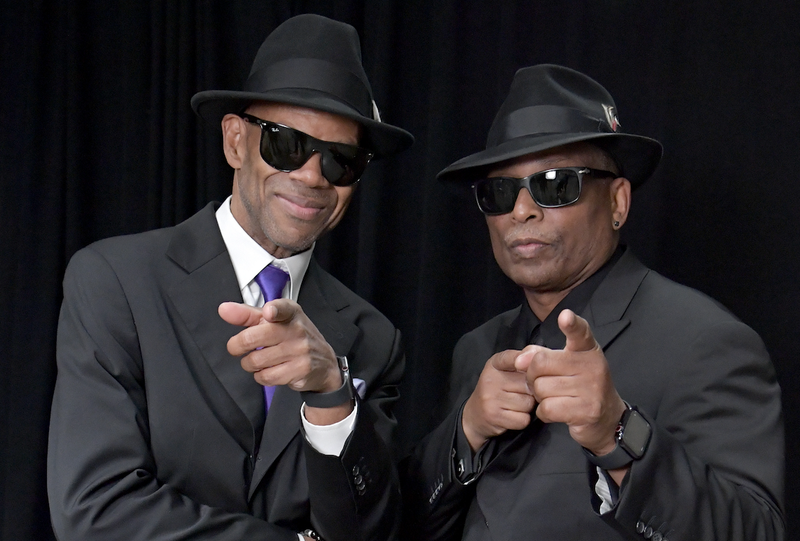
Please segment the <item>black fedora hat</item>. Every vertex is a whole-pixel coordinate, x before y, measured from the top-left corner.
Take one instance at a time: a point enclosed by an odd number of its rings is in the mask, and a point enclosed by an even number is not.
[[[490,166],[509,159],[579,141],[590,141],[608,152],[614,159],[634,188],[640,185],[653,173],[662,156],[662,145],[654,139],[620,132],[616,106],[610,94],[598,83],[586,75],[562,66],[544,64],[520,69],[516,72],[508,95],[497,114],[490,129],[485,150],[460,159],[440,172],[436,177],[443,180],[473,180]]]
[[[304,14],[289,19],[277,27],[264,41],[255,57],[251,70],[242,91],[210,90],[197,93],[192,97],[191,104],[195,112],[209,123],[218,126],[227,113],[239,113],[253,101],[268,101],[301,106],[336,114],[355,120],[362,126],[361,145],[375,153],[376,157],[393,155],[409,147],[414,141],[413,136],[405,130],[382,122],[374,101],[371,88],[361,62],[361,52],[358,34],[352,26],[314,14]]]

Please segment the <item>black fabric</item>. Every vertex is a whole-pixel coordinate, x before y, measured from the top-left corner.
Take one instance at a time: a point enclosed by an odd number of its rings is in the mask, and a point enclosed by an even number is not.
[[[788,532],[800,527],[800,435],[795,427],[800,423],[800,340],[793,317],[800,302],[800,249],[796,205],[800,198],[798,141],[800,80],[800,12],[793,2],[662,3],[601,0],[511,2],[318,0],[296,1],[162,2],[33,0],[4,3],[0,17],[0,285],[0,538],[11,541],[51,539],[44,483],[46,436],[55,370],[55,331],[65,265],[75,251],[96,239],[175,224],[205,205],[230,193],[232,173],[223,160],[219,132],[196,117],[188,104],[195,91],[241,87],[266,33],[294,14],[313,11],[352,24],[359,32],[364,63],[382,118],[415,134],[416,144],[400,156],[370,165],[343,222],[316,250],[322,265],[384,312],[403,332],[409,361],[399,410],[401,436],[409,443],[428,431],[455,343],[462,334],[521,301],[520,292],[500,272],[492,256],[485,224],[468,187],[434,181],[437,172],[457,159],[484,148],[488,129],[518,68],[550,61],[590,74],[613,94],[623,131],[651,136],[663,142],[666,154],[653,177],[634,193],[632,213],[622,230],[626,241],[649,267],[716,297],[763,337],[776,365],[786,407]]]

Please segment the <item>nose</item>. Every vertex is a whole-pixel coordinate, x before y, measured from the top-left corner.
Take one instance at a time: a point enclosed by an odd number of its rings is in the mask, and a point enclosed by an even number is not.
[[[524,186],[518,192],[514,207],[511,214],[514,220],[522,223],[532,219],[542,218],[543,210],[533,199],[529,191]]]
[[[306,162],[303,166],[289,173],[290,178],[302,182],[311,187],[325,187],[329,185],[328,181],[324,177],[321,170],[321,154],[315,151],[310,158]]]

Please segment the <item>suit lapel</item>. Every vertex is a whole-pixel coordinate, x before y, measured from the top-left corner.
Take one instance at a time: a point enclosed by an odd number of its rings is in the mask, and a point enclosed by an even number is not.
[[[255,441],[253,426],[261,426],[264,417],[262,391],[251,375],[242,369],[240,363],[227,352],[226,346],[228,339],[239,331],[238,327],[227,324],[218,316],[217,309],[220,303],[227,301],[243,302],[232,265],[217,225],[213,203],[177,227],[166,255],[186,271],[186,277],[172,286],[167,293],[197,348],[185,355],[199,387],[221,423],[248,454],[252,453]]]
[[[348,355],[359,332],[359,328],[338,312],[349,305],[345,298],[338,293],[338,287],[333,278],[320,268],[313,257],[303,280],[298,300],[305,313],[323,335],[337,355]],[[264,428],[254,474],[250,487],[249,497],[251,498],[270,467],[294,438],[299,436],[301,424],[300,417],[300,409],[302,402],[300,394],[286,387],[277,387]]]
[[[635,294],[649,270],[637,260],[628,248],[617,262],[592,296],[582,315],[589,322],[596,340],[603,350],[631,323],[624,315]]]

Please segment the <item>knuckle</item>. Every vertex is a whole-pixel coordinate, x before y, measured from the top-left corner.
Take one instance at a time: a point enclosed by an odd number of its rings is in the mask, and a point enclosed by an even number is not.
[[[240,359],[240,364],[243,369],[248,372],[254,372],[254,370],[251,362],[248,355]]]
[[[240,333],[240,344],[242,348],[246,351],[250,351],[256,349],[257,345],[257,340],[256,336],[254,332],[249,332],[252,330],[248,329]]]
[[[261,385],[266,385],[271,384],[269,380],[265,375],[263,371],[256,371],[253,375],[255,381]]]

